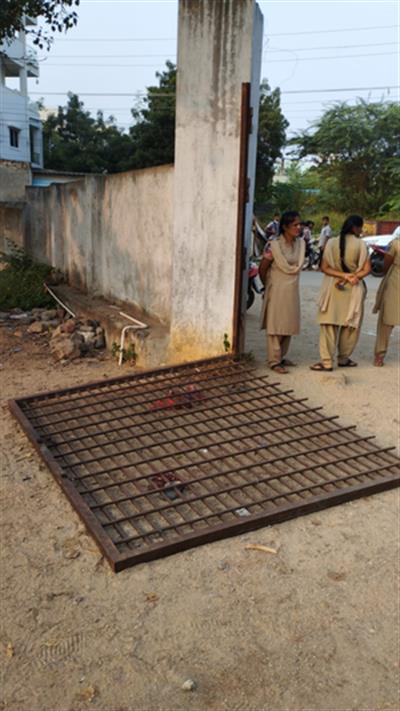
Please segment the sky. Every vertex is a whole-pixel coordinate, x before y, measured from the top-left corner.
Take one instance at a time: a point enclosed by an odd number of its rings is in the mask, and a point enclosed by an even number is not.
[[[264,16],[264,36],[262,78],[266,78],[273,89],[279,87],[282,93],[282,109],[289,123],[288,136],[307,128],[334,102],[343,101],[353,104],[358,97],[376,101],[400,101],[400,0],[265,0],[258,3]],[[81,0],[78,25],[64,35],[57,34],[50,52],[39,50],[40,79],[29,81],[29,92],[33,100],[43,97],[47,108],[66,104],[68,91],[78,94],[88,110],[95,114],[97,109],[104,110],[105,116],[114,115],[119,126],[126,128],[132,124],[130,110],[149,85],[157,85],[155,73],[164,69],[166,60],[176,61],[176,47],[178,2],[174,0]]]

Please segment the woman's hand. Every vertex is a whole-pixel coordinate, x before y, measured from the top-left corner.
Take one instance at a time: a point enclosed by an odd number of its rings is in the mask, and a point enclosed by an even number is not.
[[[265,259],[269,261],[273,261],[273,256],[272,251],[268,246],[264,251],[262,257],[263,255],[263,259]]]
[[[358,284],[359,283],[359,279],[357,275],[355,274],[349,273],[345,273],[345,280],[351,284],[353,286]]]

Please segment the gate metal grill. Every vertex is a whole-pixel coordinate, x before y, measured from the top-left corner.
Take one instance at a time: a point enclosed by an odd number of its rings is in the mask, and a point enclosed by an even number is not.
[[[323,415],[322,408],[308,408],[305,398],[296,398],[292,390],[282,388],[268,376],[260,377],[250,364],[226,358],[205,361],[92,383],[84,386],[35,395],[10,402],[10,408],[104,553],[115,571],[210,541],[253,529],[399,485],[400,481],[399,459],[391,453],[392,448],[379,448],[371,441],[375,438],[357,436],[355,427],[341,426],[337,417]]]

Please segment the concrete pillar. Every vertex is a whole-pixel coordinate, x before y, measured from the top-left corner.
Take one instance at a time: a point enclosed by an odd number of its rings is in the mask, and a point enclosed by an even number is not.
[[[177,97],[176,110],[175,187],[170,361],[180,362],[225,354],[227,342],[232,344],[239,177],[241,88],[243,82],[252,82],[253,132],[249,147],[249,176],[254,179],[263,22],[262,15],[255,0],[180,0],[179,7]],[[251,185],[246,223],[251,227],[252,197],[255,185]]]

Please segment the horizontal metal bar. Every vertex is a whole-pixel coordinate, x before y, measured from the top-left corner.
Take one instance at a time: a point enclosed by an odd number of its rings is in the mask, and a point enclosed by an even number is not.
[[[301,427],[306,427],[305,422],[283,427],[276,427],[262,431],[258,433],[251,433],[248,431],[244,434],[240,436],[236,435],[227,439],[221,439],[217,442],[202,445],[210,449],[241,441],[245,439],[251,439]],[[119,451],[111,454],[106,454],[72,463],[66,462],[66,466],[84,466],[104,460],[135,453],[144,449],[147,450],[154,447],[157,448],[164,447],[171,444],[171,440],[166,440],[165,442],[152,445],[147,447],[143,446],[138,449],[132,448]],[[160,461],[182,455],[197,452],[200,445],[189,447],[172,452],[146,458],[134,462],[134,466],[138,466],[142,464],[154,461]],[[320,424],[324,422],[330,422],[339,418],[337,416],[325,417],[315,421],[310,424]],[[65,460],[67,456],[75,456],[75,452],[71,452],[63,455],[55,455],[56,459],[61,457]],[[236,427],[230,426],[223,428],[224,433]],[[320,434],[329,434],[329,430],[328,432]]]
[[[299,441],[308,441],[316,437],[327,436],[336,432],[347,431],[351,429],[355,429],[356,426],[339,427],[326,433],[320,433],[293,438],[276,443],[258,445],[250,448],[242,449],[236,452],[219,455],[212,457],[203,461],[195,462],[185,465],[179,465],[175,467],[169,467],[168,470],[162,472],[154,471],[154,474],[167,473],[173,473],[183,470],[187,470],[195,466],[209,464],[226,459],[233,458],[240,455],[245,455],[262,450],[293,443]],[[80,481],[85,479],[102,475],[107,475],[112,472],[117,471],[124,471],[132,469],[140,465],[135,463],[129,464],[119,465],[91,473],[86,474],[78,477]],[[71,471],[75,472],[76,468],[83,465],[80,463],[68,466]],[[150,459],[142,463],[151,464],[159,459]],[[171,453],[170,458],[175,457]],[[321,446],[320,451],[324,448]]]
[[[261,467],[265,465],[274,465],[285,460],[298,457],[321,452],[321,447],[313,449],[309,449],[303,452],[293,452],[271,459],[262,459],[258,462],[253,464],[244,466],[242,465],[220,472],[215,473],[206,478],[212,478],[216,476],[223,476],[235,473],[239,473],[245,469],[247,471],[254,468]],[[165,470],[161,472],[156,472],[142,476],[125,479],[119,484],[133,483],[137,484],[140,481],[148,481],[152,476],[159,475],[157,476],[173,471],[169,470]],[[91,488],[88,492],[106,491],[106,490],[120,485],[114,482]],[[200,477],[183,481],[183,485],[187,486],[201,482],[204,477]],[[374,436],[367,437],[357,438],[343,444],[354,443],[374,439]],[[324,447],[324,451],[338,447],[337,441],[336,443]],[[196,463],[197,468],[203,466],[210,462],[205,461],[201,463]],[[80,480],[78,476],[75,481],[79,484]],[[186,469],[190,469],[193,465],[189,465]],[[280,443],[272,446],[280,446]]]
[[[247,488],[265,484],[269,485],[273,481],[280,481],[285,478],[290,478],[296,476],[306,476],[308,472],[319,468],[324,469],[329,466],[335,466],[365,455],[361,455],[347,456],[324,463],[300,469],[287,471],[273,476],[268,476],[259,478],[240,484],[234,484],[214,492],[207,491],[207,493],[195,496],[172,500],[158,507],[142,511],[142,512],[114,519],[115,522],[120,523],[124,521],[130,521],[138,517],[152,514],[156,514],[166,509],[173,509],[179,513],[178,508],[185,506],[190,506],[191,503],[203,501],[208,498],[229,494],[233,491],[241,491]],[[172,484],[150,493],[162,495],[165,491],[173,490],[180,496],[179,487]],[[116,501],[112,501],[105,504],[96,505],[92,510],[102,510],[107,507],[116,505]],[[335,485],[337,478],[321,480],[320,486],[322,488],[328,485]],[[252,505],[259,505],[259,499],[240,504],[240,506],[247,508]],[[141,494],[121,501],[130,501],[137,500],[141,496],[146,498],[149,494]],[[297,491],[293,489],[282,495],[282,499],[289,497]],[[215,479],[221,475],[205,477],[202,481],[208,479]],[[364,474],[364,472],[359,472],[351,476],[355,478]],[[378,447],[373,453],[378,454],[383,451]],[[104,524],[105,527],[112,524]],[[312,481],[312,486],[316,483]]]
[[[161,442],[157,442],[153,444],[142,445],[132,450],[136,452],[162,446],[171,444],[177,441],[181,442],[190,439],[194,439],[202,437],[209,437],[220,433],[221,429],[225,431],[232,429],[239,429],[254,425],[259,425],[265,421],[278,420],[286,418],[299,416],[303,414],[314,414],[324,408],[316,407],[314,408],[307,408],[291,413],[284,413],[280,415],[267,416],[266,413],[261,413],[254,419],[250,419],[244,412],[242,416],[247,419],[242,423],[237,423],[230,425],[225,425],[228,419],[235,417],[234,415],[212,418],[206,418],[195,423],[191,423],[188,425],[177,425],[173,427],[165,427],[149,432],[134,435],[138,441],[144,437],[152,437],[167,432],[184,429],[187,427],[198,427],[204,424],[211,422],[221,421],[225,426],[216,430],[208,430],[183,436],[178,436]],[[127,434],[101,443],[97,443],[83,447],[75,448],[69,452],[65,452],[52,455],[57,459],[64,458],[69,455],[76,455],[81,452],[86,452],[92,449],[111,446],[127,440]],[[66,446],[68,442],[48,445],[50,449]],[[320,421],[318,420],[310,420],[302,423],[305,426],[310,426]],[[86,437],[108,436],[100,433],[97,435],[87,435]],[[123,428],[125,432],[133,429],[129,427]],[[114,430],[118,432],[122,429],[119,427]],[[277,406],[281,406],[281,402]]]
[[[344,503],[392,489],[399,486],[399,480],[392,477],[366,482],[354,486],[348,485],[329,493],[317,494],[301,502],[287,503],[276,505],[273,511],[263,511],[248,517],[239,517],[232,521],[220,523],[201,532],[197,530],[167,541],[154,543],[139,552],[134,553],[121,551],[120,556],[114,567],[115,573],[131,566],[167,556],[208,543],[281,523],[299,516],[304,516],[313,512],[320,511]]]
[[[208,403],[211,401],[217,401],[219,405],[211,407],[203,407],[186,408],[182,406],[174,407],[169,406],[157,408],[158,409],[142,412],[135,412],[129,417],[144,417],[149,416],[149,423],[156,419],[154,414],[174,410],[174,412],[170,413],[169,417],[174,419],[182,416],[181,409],[191,411],[186,414],[193,414],[193,412],[203,412],[206,410],[213,410],[217,409],[220,404],[221,397],[230,397],[230,394],[223,395],[219,395],[204,399],[202,402]],[[68,427],[53,431],[45,434],[53,435],[65,432],[71,432],[76,430],[80,430],[84,427],[97,426],[110,422],[119,421],[128,417],[125,407],[123,415],[116,416],[93,422],[83,423],[72,427]],[[292,393],[294,389],[290,389],[279,393],[270,393],[268,397],[280,397],[284,395]],[[243,398],[240,402],[232,401],[232,404],[239,404],[243,401],[254,401],[263,399],[264,398],[251,396],[251,398]],[[53,426],[51,422],[35,426],[40,428]],[[259,390],[259,388],[252,388],[245,391],[250,393],[254,390]],[[241,395],[241,393],[235,393],[235,395]],[[223,405],[227,407],[230,403]],[[96,413],[90,416],[95,417]],[[287,403],[281,403],[282,406]],[[88,414],[84,417],[90,417]],[[178,408],[179,412],[175,412]],[[78,415],[75,419],[79,419]],[[277,386],[277,383],[272,384]],[[272,385],[267,386],[272,388]]]
[[[145,393],[154,391],[162,393],[165,391],[165,395],[154,395],[149,401],[166,396],[171,387],[182,387],[182,385],[195,383],[207,383],[211,380],[223,379],[238,375],[244,374],[248,375],[249,370],[242,367],[233,366],[225,366],[223,371],[221,367],[212,369],[211,372],[221,373],[218,375],[209,375],[210,370],[205,370],[202,372],[194,373],[188,384],[188,379],[178,378],[174,380],[164,380],[159,383],[149,383],[136,385],[131,383],[126,387],[115,390],[107,389],[107,385],[103,385],[103,389],[97,393],[89,395],[82,395],[77,398],[71,398],[65,401],[68,407],[56,410],[52,409],[50,414],[34,415],[37,410],[37,405],[29,408],[24,408],[31,419],[36,419],[39,417],[47,417],[71,411],[71,401],[73,405],[78,400],[91,400],[88,404],[79,406],[80,410],[84,407],[97,407],[105,404],[109,402],[120,402],[124,400],[130,400],[140,395],[139,389],[145,389]],[[59,404],[45,400],[40,405],[40,407],[53,406]],[[93,398],[105,394],[111,397],[104,397],[100,400],[93,401]],[[196,378],[200,375],[206,375],[207,377],[200,379]],[[130,394],[124,395],[127,391]],[[153,385],[152,390],[149,385]],[[61,422],[61,420],[56,420],[56,422]]]
[[[234,358],[229,354],[208,359],[204,359],[178,365],[170,365],[164,366],[151,370],[145,370],[135,374],[117,376],[112,378],[102,379],[95,381],[91,381],[83,385],[79,385],[54,391],[45,391],[26,396],[19,398],[14,401],[18,407],[35,400],[49,399],[84,391],[100,388],[104,388],[105,384],[111,386],[120,382],[131,382],[151,377],[160,378],[167,374],[180,370],[187,372],[198,367],[205,367],[209,364],[212,365],[221,363],[221,368],[225,364],[232,365],[236,364],[245,366],[245,361],[239,358]]]
[[[84,409],[97,407],[111,403],[116,403],[120,407],[121,402],[126,401],[132,402],[133,408],[138,397],[135,389],[130,389],[129,394],[122,396],[117,394],[111,393],[112,397],[106,398],[99,402],[89,402],[85,405],[79,406],[79,412],[82,417],[88,416],[83,412]],[[207,388],[207,391],[214,390],[227,386],[232,388],[236,382],[241,383],[243,380],[241,372],[232,374],[228,373],[224,373],[212,379],[224,381],[218,384]],[[31,409],[30,420],[36,420],[46,417],[52,417],[54,424],[71,420],[76,419],[76,415],[69,417],[63,417],[59,419],[54,419],[52,415],[64,412],[71,412],[72,408],[68,407],[63,410],[46,414],[41,413],[35,414],[38,410],[38,406]],[[156,388],[155,393],[147,388],[147,392],[152,396],[146,399],[140,398],[138,404],[141,406],[147,403],[153,403],[155,400],[166,399],[171,386],[165,387],[160,388]],[[194,382],[198,384],[209,383],[209,378],[205,378]],[[186,395],[184,392],[178,392],[175,397]],[[157,393],[165,391],[165,395],[161,397]],[[267,380],[269,376],[265,376],[260,380]],[[238,381],[231,380],[238,375]],[[94,412],[100,414],[102,410]],[[268,382],[265,387],[269,387]],[[86,396],[85,400],[89,399]],[[190,382],[185,384],[192,384]]]
[[[229,513],[234,513],[237,509],[237,507],[231,507],[222,512],[208,514],[203,517],[199,516],[193,519],[190,523],[190,526],[198,522],[202,522],[214,518],[218,518]],[[376,474],[376,468],[372,468],[357,475],[353,474],[337,478],[336,483],[348,481],[353,479],[357,480],[359,476],[367,476],[370,474]],[[265,498],[256,502],[259,505],[273,502],[280,499],[289,497],[289,494],[277,494],[273,496]],[[292,497],[306,491],[311,491],[322,487],[320,483],[302,488],[290,492],[290,497]],[[113,540],[116,546],[137,540],[138,536],[131,536],[118,540]],[[188,525],[186,521],[171,527],[165,527],[164,532],[172,528],[177,529]]]
[[[179,420],[179,424],[171,427],[167,425],[163,428],[159,430],[153,430],[155,434],[199,424],[226,417],[232,417],[236,414],[246,416],[247,412],[252,412],[254,408],[248,409],[246,408],[243,413],[239,413],[219,415],[213,418],[209,416],[202,420],[198,420],[198,413],[203,414],[211,411],[215,411],[216,407],[206,408],[207,407],[171,413],[166,419]],[[79,441],[97,436],[105,436],[112,432],[128,429],[132,427],[143,426],[140,422],[139,425],[132,424],[125,427],[121,425],[105,431],[83,435],[79,435],[73,438],[66,439],[62,442],[51,445],[46,438],[61,433],[51,432],[41,436],[43,441],[50,447],[58,447],[69,444],[75,441]],[[268,412],[272,409],[287,407],[291,407],[308,401],[308,397],[295,399],[293,397],[286,402],[268,405]],[[219,408],[221,411],[224,408],[235,408],[240,407],[254,401],[253,395],[251,398],[244,398],[237,402],[226,404]],[[181,418],[191,418],[187,424],[180,424]],[[291,389],[278,394],[286,395],[294,391]],[[101,423],[91,423],[85,428],[96,426]],[[81,427],[76,427],[67,429],[68,432],[77,429]],[[286,414],[295,416],[296,412]],[[156,424],[162,420],[155,420]],[[192,421],[195,414],[195,422]],[[149,424],[146,420],[145,425]],[[138,414],[133,417],[139,417]]]

